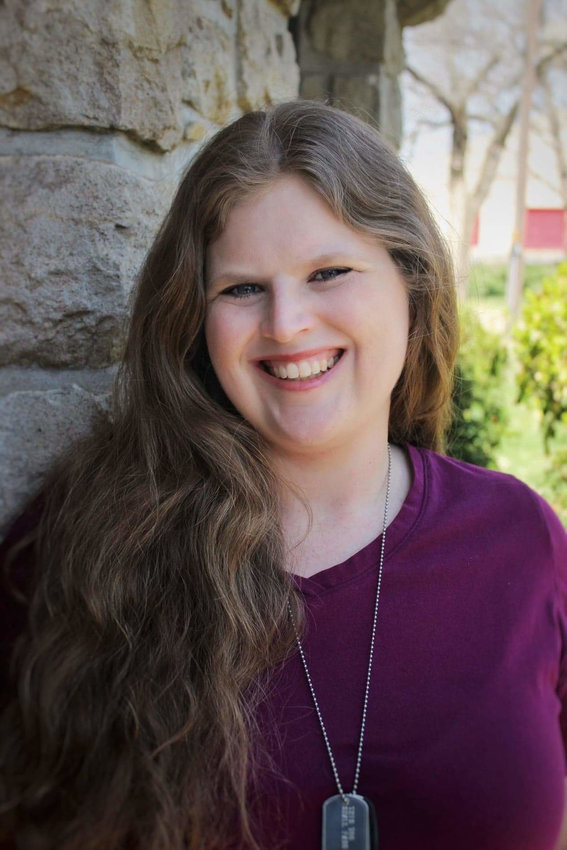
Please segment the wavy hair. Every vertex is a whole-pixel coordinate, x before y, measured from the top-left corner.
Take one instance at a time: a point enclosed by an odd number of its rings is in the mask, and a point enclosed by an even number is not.
[[[212,368],[205,344],[204,258],[207,244],[221,233],[233,206],[283,173],[303,176],[343,222],[380,240],[400,270],[408,287],[411,319],[407,358],[391,399],[390,441],[439,449],[447,419],[457,339],[456,305],[450,259],[423,197],[399,159],[371,125],[323,103],[299,100],[248,113],[218,132],[193,159],[143,265],[135,291],[124,355],[115,386],[112,422],[97,427],[57,464],[45,485],[46,503],[34,542],[37,565],[26,633],[18,640],[14,661],[14,696],[2,716],[3,820],[4,833],[17,834],[22,848],[70,850],[219,850],[238,838],[246,846],[259,850],[247,804],[251,783],[268,763],[254,717],[272,671],[294,648],[294,632],[287,613],[288,601],[301,628],[304,621],[301,601],[284,567],[284,543],[279,521],[279,487],[263,440],[226,399]]]

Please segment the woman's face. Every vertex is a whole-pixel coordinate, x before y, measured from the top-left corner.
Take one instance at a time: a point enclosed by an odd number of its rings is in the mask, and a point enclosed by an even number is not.
[[[235,407],[278,452],[301,454],[333,450],[371,434],[386,433],[391,393],[404,365],[409,329],[409,305],[405,283],[387,251],[368,236],[355,231],[338,220],[320,196],[301,177],[284,175],[233,208],[222,235],[208,247],[206,260],[207,280],[206,340],[211,361],[222,388]]]

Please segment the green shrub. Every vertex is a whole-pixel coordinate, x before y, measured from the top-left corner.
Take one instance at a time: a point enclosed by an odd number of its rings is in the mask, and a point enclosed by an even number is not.
[[[567,263],[562,263],[555,274],[544,279],[540,292],[529,292],[525,294],[520,323],[514,331],[519,367],[517,381],[519,393],[517,401],[525,401],[535,405],[540,411],[542,418],[542,435],[546,453],[550,452],[550,440],[556,435],[558,427],[567,425],[567,362],[566,351],[567,329]]]
[[[472,295],[482,298],[497,296],[503,296],[505,293],[507,272],[505,264],[497,265],[493,265],[475,264],[470,271],[470,279],[469,288]]]
[[[500,336],[485,329],[480,322],[469,310],[461,315],[461,345],[457,363],[453,396],[453,419],[447,435],[447,452],[453,457],[482,466],[495,467],[495,450],[501,441],[508,419],[502,391],[507,353]]]
[[[552,453],[551,464],[546,480],[547,485],[550,491],[550,496],[549,500],[561,519],[567,529],[567,450],[558,450]]]
[[[527,291],[539,292],[547,278],[557,273],[558,264],[531,264],[524,267],[524,289]]]
[[[504,297],[506,292],[506,286],[508,270],[506,264],[485,264],[479,263],[473,265],[470,271],[470,291],[473,296],[478,298],[495,297]],[[546,277],[555,273],[557,266],[546,264],[529,264],[524,267],[524,287],[525,291],[540,290]]]

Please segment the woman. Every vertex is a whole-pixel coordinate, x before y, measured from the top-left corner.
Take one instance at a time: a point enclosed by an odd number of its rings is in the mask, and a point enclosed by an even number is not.
[[[6,832],[33,848],[230,848],[303,849],[372,847],[391,848],[551,850],[557,842],[563,807],[564,756],[559,719],[564,692],[565,538],[557,518],[539,496],[515,479],[441,456],[457,342],[455,297],[449,260],[426,205],[410,176],[374,130],[351,116],[322,104],[300,101],[245,115],[211,139],[188,170],[140,274],[112,423],[84,440],[51,476],[35,544],[34,586],[27,627],[16,648],[14,679],[19,690],[3,716],[4,763],[7,771]]]

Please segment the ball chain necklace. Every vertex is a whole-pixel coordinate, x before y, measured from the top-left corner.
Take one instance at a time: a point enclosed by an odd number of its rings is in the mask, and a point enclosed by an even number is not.
[[[342,786],[307,664],[305,655],[290,604],[288,607],[304,669],[319,721],[339,793],[324,801],[322,813],[322,850],[378,850],[378,839],[375,807],[371,800],[357,793],[361,762],[374,648],[378,609],[384,561],[385,544],[391,481],[391,447],[387,442],[388,461],[387,478],[383,525],[375,605],[361,726],[353,789],[350,793],[346,793]]]

